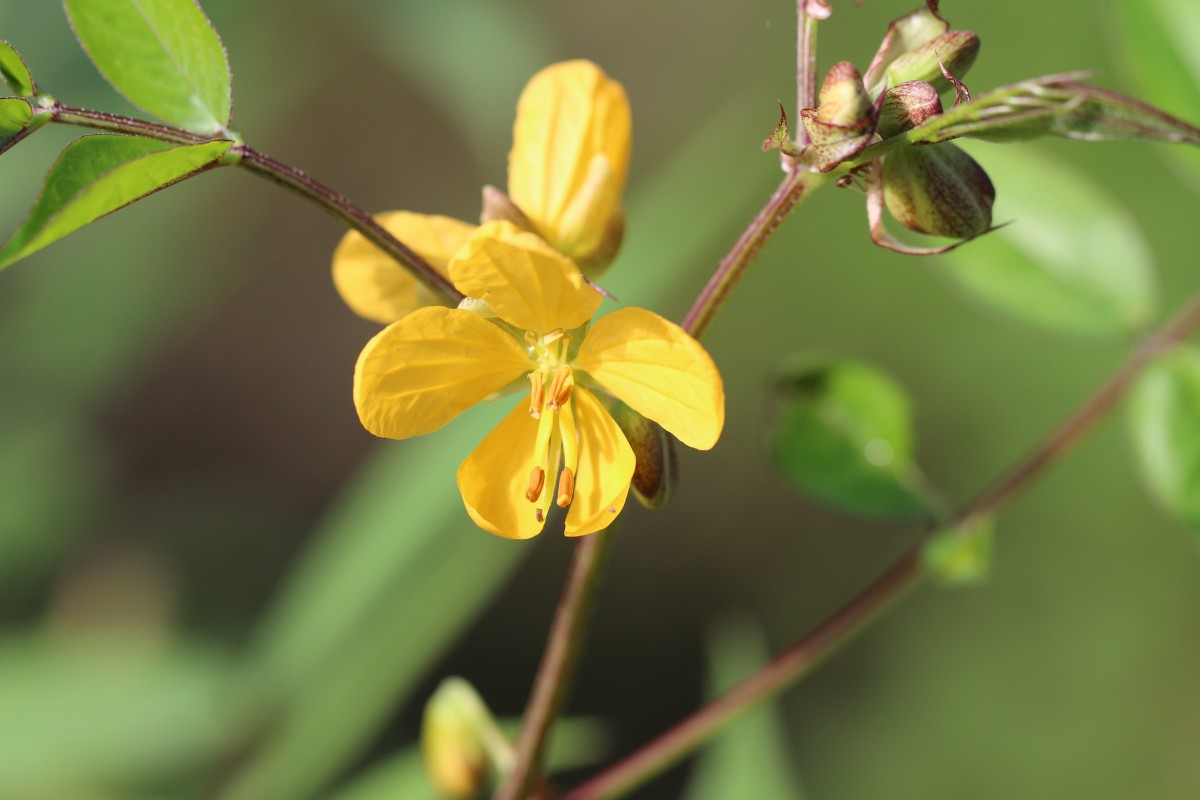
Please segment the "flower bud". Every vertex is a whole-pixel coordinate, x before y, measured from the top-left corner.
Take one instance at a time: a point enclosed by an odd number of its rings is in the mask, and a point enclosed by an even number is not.
[[[494,221],[507,221],[524,231],[535,232],[535,227],[525,214],[511,199],[506,193],[491,185],[485,185],[482,190],[483,205],[480,220],[481,224]]]
[[[881,137],[886,139],[904,132],[922,123],[928,118],[942,113],[943,109],[938,92],[932,85],[923,81],[907,81],[890,88],[886,91],[879,115],[877,130]]]
[[[803,109],[800,116],[811,140],[805,158],[824,173],[842,161],[856,154],[869,144],[874,134],[875,120],[875,108],[856,67],[849,62],[840,62],[829,69],[819,94],[819,105],[817,109]]]
[[[626,437],[635,455],[635,468],[631,484],[635,496],[642,505],[651,509],[660,508],[668,499],[673,489],[677,473],[673,438],[658,424],[644,417],[623,403],[617,403],[612,410],[614,419]]]
[[[895,59],[886,71],[887,86],[892,86],[908,81],[924,81],[932,84],[939,93],[948,91],[953,88],[950,82],[943,74],[942,67],[957,78],[961,78],[970,68],[979,52],[980,40],[974,32],[950,30]]]
[[[472,686],[464,679],[452,677],[443,681],[426,704],[422,727],[421,746],[426,773],[433,787],[445,797],[465,798],[480,795],[489,782],[491,765],[487,746],[489,738],[494,737],[496,728],[489,711]]]
[[[603,274],[616,257],[623,240],[625,229],[625,217],[623,209],[617,208],[609,218],[602,235],[594,247],[589,251],[578,253],[576,257],[576,264],[589,280],[595,280]]]
[[[910,230],[933,235],[964,239],[982,234],[990,228],[995,190],[985,171],[967,153],[950,143],[900,149],[883,158],[883,191],[886,207],[893,217]]]

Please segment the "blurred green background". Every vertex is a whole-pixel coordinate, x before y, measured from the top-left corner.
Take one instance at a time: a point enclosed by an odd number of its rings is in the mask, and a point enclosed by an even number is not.
[[[478,410],[439,434],[409,443],[375,441],[359,427],[350,398],[352,363],[376,327],[351,315],[332,290],[328,258],[343,229],[319,211],[249,175],[225,169],[169,190],[70,237],[0,276],[0,797],[22,800],[329,797],[416,740],[422,702],[442,675],[464,675],[503,717],[521,713],[573,544],[551,533],[529,543],[500,541],[474,528],[457,502],[452,471],[503,408]],[[626,512],[569,713],[604,720],[603,761],[636,747],[704,700],[708,631],[728,615],[757,619],[775,652],[825,618],[916,539],[920,528],[855,520],[799,496],[771,471],[760,447],[767,388],[778,361],[801,350],[831,350],[865,359],[893,375],[914,398],[921,466],[956,504],[971,498],[1078,404],[1122,358],[1126,344],[1066,338],[1009,320],[963,296],[928,264],[871,246],[861,194],[828,189],[803,206],[771,243],[705,340],[726,377],[730,420],[712,455],[680,450],[682,482],[666,510]],[[403,208],[475,218],[482,183],[503,184],[515,98],[529,75],[553,60],[588,56],[625,84],[633,103],[635,136],[626,248],[604,284],[621,299],[678,318],[781,173],[757,147],[794,94],[794,8],[785,0],[708,3],[557,0],[349,0],[343,3],[205,1],[235,70],[235,125],[252,145],[306,170],[372,211]],[[780,754],[810,798],[1191,798],[1200,794],[1200,566],[1195,539],[1139,491],[1118,414],[1002,514],[992,579],[974,591],[920,590],[781,700]],[[974,91],[1042,74],[1089,68],[1100,85],[1132,92],[1110,4],[946,3],[943,13],[984,40],[968,82]],[[1166,313],[1196,288],[1196,195],[1156,147],[1049,141],[1039,151],[1080,168],[1125,204],[1152,244]],[[78,47],[58,3],[0,0],[0,35],[22,52],[40,86],[69,105],[131,111],[99,78]],[[77,133],[54,126],[0,157],[0,224],[17,227],[57,151]],[[860,8],[841,1],[820,35],[822,68],[846,58],[865,68],[886,26],[911,3],[873,0]],[[702,796],[686,765],[643,789],[638,798]],[[1200,108],[1170,110],[1196,121]]]

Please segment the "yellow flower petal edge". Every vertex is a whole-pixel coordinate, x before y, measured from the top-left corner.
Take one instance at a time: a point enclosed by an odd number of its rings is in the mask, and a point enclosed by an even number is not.
[[[494,534],[512,539],[528,539],[538,534],[544,526],[544,517],[539,520],[524,496],[530,473],[536,463],[535,443],[539,425],[519,403],[461,464],[458,471],[458,484],[467,512],[478,526]]]
[[[573,400],[578,406],[575,418],[578,431],[579,451],[579,466],[575,484],[574,498],[569,508],[564,531],[566,536],[579,536],[605,529],[614,521],[624,507],[635,467],[635,455],[625,436],[609,413],[590,392],[584,389],[577,389]]]
[[[620,212],[620,197],[627,175],[631,144],[631,111],[624,88],[590,61],[576,60],[551,65],[535,75],[526,86],[518,102],[513,145],[509,158],[509,195],[551,245],[576,261],[588,261],[600,248]]]
[[[417,310],[384,329],[367,344],[357,362],[354,379],[354,400],[361,422],[368,431],[380,437],[401,439],[434,431],[471,406],[523,376],[532,366],[523,348],[497,326],[471,312],[441,307],[428,307]]]
[[[441,298],[419,281],[406,269],[355,231],[350,231],[341,240],[333,254],[332,269],[335,287],[348,306],[357,314],[372,321],[388,324],[421,307],[444,304]],[[386,230],[431,264],[435,270],[448,277],[448,264],[452,256],[466,241],[476,226],[448,217],[395,211],[378,214],[375,218]]]
[[[605,316],[594,323],[581,344],[574,365],[645,417],[655,421],[685,444],[703,451],[712,448],[719,438],[724,422],[724,391],[719,371],[704,348],[680,327],[651,312],[636,308],[626,308]]]
[[[456,287],[468,297],[485,301],[498,316],[518,328],[544,334],[556,328],[573,329],[587,322],[598,309],[602,299],[600,294],[588,284],[576,266],[534,234],[522,231],[507,221],[485,223],[475,231],[450,262],[449,275]]]

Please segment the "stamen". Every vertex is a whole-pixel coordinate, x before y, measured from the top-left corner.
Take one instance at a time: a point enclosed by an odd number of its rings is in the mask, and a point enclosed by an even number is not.
[[[538,343],[538,337],[533,331],[527,330],[524,335],[524,342],[531,347],[536,347]]]
[[[538,523],[544,523],[545,520],[543,511],[540,507],[535,509],[535,517]]]
[[[560,475],[558,495],[556,501],[557,505],[561,508],[566,508],[572,502],[575,486],[574,474],[569,467],[564,467]]]
[[[560,328],[556,328],[545,335],[542,340],[544,346],[548,347],[566,336],[564,329]]]
[[[540,373],[532,372],[528,375],[531,382],[531,388],[529,412],[532,418],[539,419],[544,403],[545,395],[544,382]]]
[[[535,466],[530,473],[528,486],[525,492],[526,499],[530,502],[536,502],[541,495],[545,481],[545,472],[541,467]]]
[[[557,368],[550,386],[547,407],[555,410],[562,407],[570,398],[573,384],[571,380],[573,373],[571,366],[563,365]]]

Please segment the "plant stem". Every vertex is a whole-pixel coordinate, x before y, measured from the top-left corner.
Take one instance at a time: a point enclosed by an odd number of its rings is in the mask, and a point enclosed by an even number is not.
[[[407,268],[418,278],[452,304],[460,302],[464,297],[446,277],[435,270],[430,264],[392,235],[367,212],[351,202],[343,195],[313,179],[303,172],[245,145],[236,145],[232,150],[242,155],[239,165],[312,201],[357,231],[378,248]]]
[[[296,193],[316,204],[360,233],[369,241],[408,269],[431,289],[444,297],[449,304],[456,304],[463,298],[446,277],[437,272],[430,264],[378,224],[370,214],[337,192],[296,169],[235,140],[229,151],[239,157],[238,165]],[[48,115],[55,122],[123,134],[141,136],[173,144],[186,145],[230,140],[226,138],[216,138],[153,122],[120,115],[65,106],[56,101],[37,111]]]
[[[808,192],[827,182],[827,176],[797,168],[787,174],[768,200],[723,259],[684,317],[682,327],[697,339],[702,337],[725,302],[729,294],[782,222]]]
[[[800,113],[803,109],[816,107],[817,56],[816,39],[818,18],[812,15],[808,7],[810,0],[796,0],[798,18],[797,33],[797,102],[795,113],[797,127],[794,142],[801,149],[807,146],[810,141],[806,128],[800,124]]]
[[[871,585],[751,677],[588,782],[564,795],[563,800],[599,800],[618,797],[661,773],[701,746],[741,713],[795,683],[923,579],[922,546],[919,542]],[[1093,394],[1027,455],[954,516],[956,526],[963,527],[983,516],[992,514],[1009,502],[1079,441],[1116,405],[1152,359],[1182,342],[1200,326],[1200,295],[1195,295],[1177,315],[1143,341]]]
[[[549,730],[559,713],[570,687],[590,617],[595,605],[602,565],[610,551],[615,532],[611,529],[582,537],[576,545],[572,561],[522,723],[516,747],[516,759],[512,770],[495,796],[495,800],[523,800],[540,774],[541,757]]]

